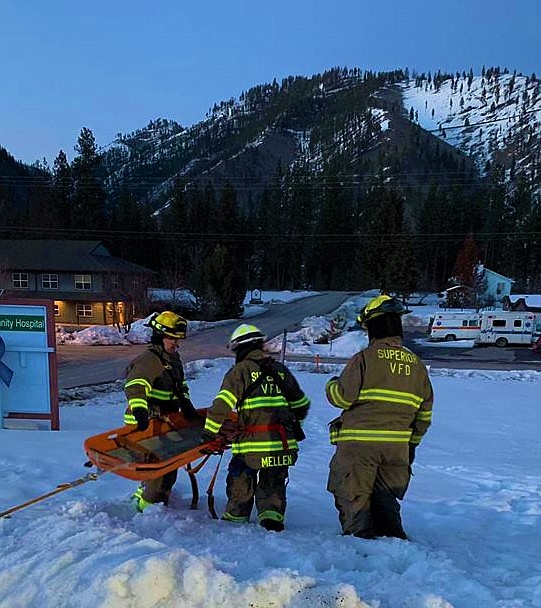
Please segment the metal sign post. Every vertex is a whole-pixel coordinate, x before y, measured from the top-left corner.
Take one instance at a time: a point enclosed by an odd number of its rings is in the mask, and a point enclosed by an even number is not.
[[[287,343],[287,329],[284,329],[283,332],[282,344],[280,358],[280,362],[283,363],[285,362]]]

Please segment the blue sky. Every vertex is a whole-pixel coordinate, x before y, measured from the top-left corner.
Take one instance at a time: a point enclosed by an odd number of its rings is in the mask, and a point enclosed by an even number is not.
[[[238,95],[252,86],[290,75],[310,75],[338,65],[379,71],[404,67],[420,70],[468,70],[471,65],[477,74],[483,65],[507,67],[526,74],[541,73],[541,2],[537,0],[347,0],[275,0],[271,2],[203,0],[117,0],[82,2],[71,0],[0,0],[0,144],[17,158],[29,163],[45,157],[51,164],[61,148],[73,159],[73,149],[82,126],[92,129],[100,146],[107,145],[118,132],[130,132],[159,117],[171,118],[186,126],[203,119],[212,104]]]

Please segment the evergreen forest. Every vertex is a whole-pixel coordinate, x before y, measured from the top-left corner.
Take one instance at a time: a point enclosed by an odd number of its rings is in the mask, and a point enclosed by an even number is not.
[[[355,69],[338,68],[309,78],[295,77],[249,89],[241,98],[213,106],[203,122],[186,129],[163,118],[130,135],[118,134],[113,146],[101,151],[90,128],[81,128],[72,162],[61,150],[50,167],[45,160],[28,167],[0,147],[0,238],[81,238],[103,241],[113,254],[157,271],[156,287],[193,289],[202,307],[217,318],[237,313],[247,289],[361,290],[375,288],[405,296],[419,290],[441,291],[448,285],[464,247],[474,250],[483,265],[515,280],[515,292],[541,292],[541,203],[539,181],[539,131],[510,139],[481,160],[445,140],[442,134],[423,130],[414,112],[404,107],[399,84],[436,87],[452,78],[452,87],[467,86],[472,73],[425,75],[399,71],[375,74]],[[525,85],[537,90],[533,75]],[[494,82],[483,74],[484,87]]]

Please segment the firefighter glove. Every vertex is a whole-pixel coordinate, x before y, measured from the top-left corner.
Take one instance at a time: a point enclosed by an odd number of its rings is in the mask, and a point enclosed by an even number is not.
[[[216,435],[208,431],[204,430],[202,433],[200,443],[206,443],[215,441],[217,437]]]
[[[144,431],[148,428],[149,424],[149,417],[148,410],[143,407],[137,407],[132,410],[133,415],[137,422],[137,431]]]
[[[189,400],[185,400],[181,405],[181,412],[187,421],[192,421],[198,419],[199,415],[197,411]]]
[[[223,451],[225,447],[225,442],[222,438],[207,431],[203,431],[200,443],[202,447],[200,451],[205,454],[215,454],[219,453]]]
[[[221,438],[229,446],[235,439],[238,433],[238,429],[237,424],[230,420],[225,420],[221,427],[218,434],[218,438]]]

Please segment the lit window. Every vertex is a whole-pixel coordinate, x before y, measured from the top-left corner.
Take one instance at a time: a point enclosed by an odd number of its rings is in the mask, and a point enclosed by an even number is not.
[[[29,285],[28,284],[28,273],[12,273],[12,282],[13,288],[20,289],[28,289]]]
[[[76,315],[79,317],[92,317],[92,306],[89,304],[77,304],[76,307]]]
[[[83,290],[87,291],[91,290],[91,275],[75,274],[74,277],[75,286],[75,290]]]
[[[54,303],[54,316],[60,316],[60,305],[58,303]]]
[[[46,273],[41,275],[42,285],[42,289],[57,290],[58,288],[58,274],[48,274]]]

